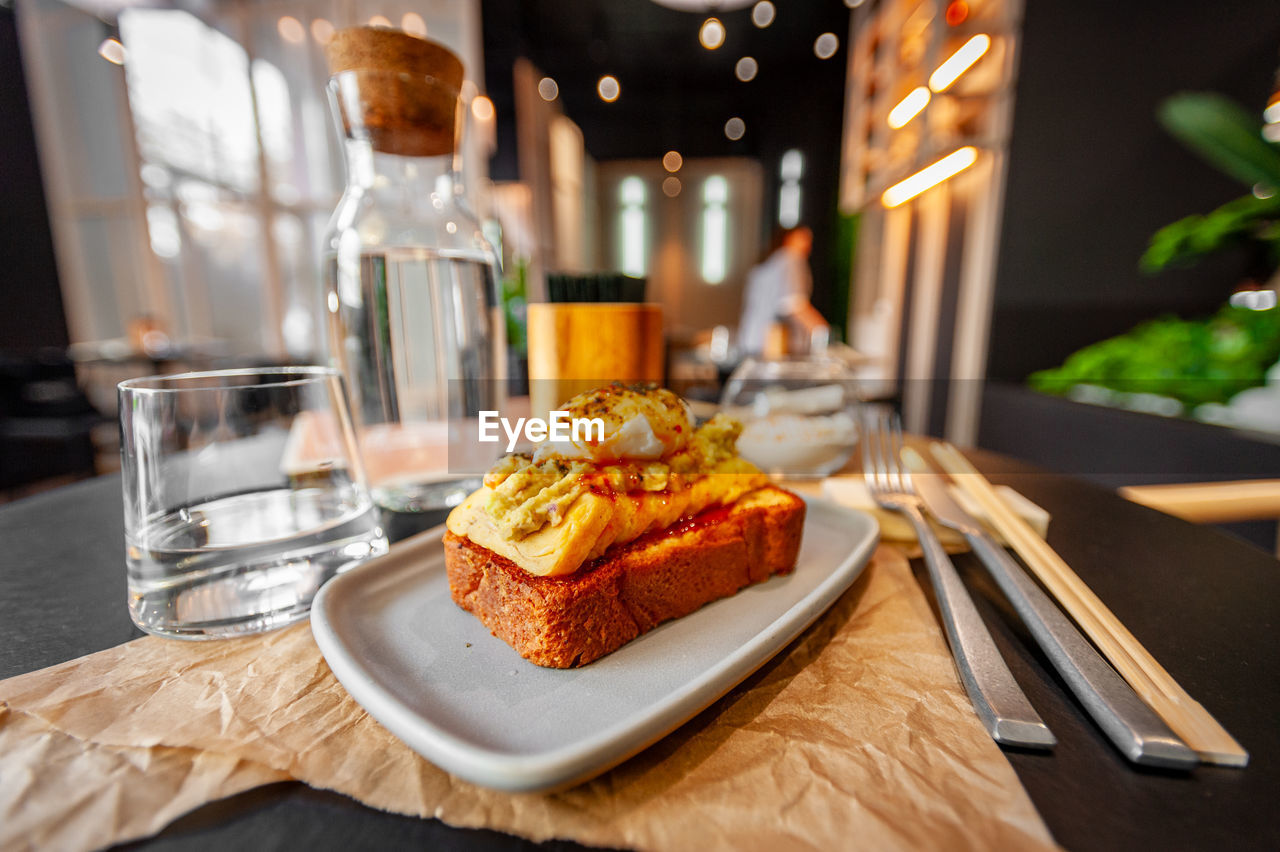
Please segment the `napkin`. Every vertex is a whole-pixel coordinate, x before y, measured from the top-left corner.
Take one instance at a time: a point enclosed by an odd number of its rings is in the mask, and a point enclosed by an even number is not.
[[[290,778],[345,794],[375,808],[516,834],[533,839],[566,838],[589,844],[651,849],[750,850],[847,847],[851,840],[870,849],[1052,849],[1054,843],[1008,763],[983,730],[963,693],[934,617],[901,552],[881,545],[859,580],[810,629],[750,678],[668,737],[593,781],[556,794],[510,794],[484,789],[451,776],[418,756],[364,712],[333,677],[305,624],[257,637],[200,644],[147,638],[0,683],[0,848],[88,849],[150,835],[190,808],[262,784]]]

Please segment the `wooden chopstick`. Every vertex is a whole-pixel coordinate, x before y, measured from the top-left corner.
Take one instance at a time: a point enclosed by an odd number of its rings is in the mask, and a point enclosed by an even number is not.
[[[1280,479],[1221,482],[1129,486],[1118,489],[1119,493],[1127,499],[1195,523],[1213,523],[1280,518]]]
[[[950,444],[934,443],[930,449],[941,466],[985,511],[990,521],[1129,684],[1195,752],[1203,762],[1242,767],[1248,763],[1248,754],[1212,716],[1182,688],[1048,544],[1009,508],[987,479]]]

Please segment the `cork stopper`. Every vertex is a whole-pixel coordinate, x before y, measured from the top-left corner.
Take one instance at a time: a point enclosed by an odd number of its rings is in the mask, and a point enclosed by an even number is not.
[[[326,48],[327,63],[340,88],[353,85],[358,91],[358,98],[348,97],[346,92],[339,91],[339,108],[345,131],[350,135],[368,138],[376,151],[407,156],[432,156],[454,153],[457,134],[458,95],[463,79],[463,65],[458,57],[441,44],[394,30],[366,27],[338,30]]]

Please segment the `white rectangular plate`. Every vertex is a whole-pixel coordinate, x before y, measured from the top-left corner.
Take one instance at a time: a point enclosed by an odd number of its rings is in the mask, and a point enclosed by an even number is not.
[[[310,622],[318,645],[338,680],[375,719],[429,761],[470,782],[507,791],[535,791],[562,788],[591,778],[655,742],[704,709],[776,654],[824,612],[857,579],[878,541],[878,528],[871,515],[808,497],[804,536],[795,572],[750,587],[646,633],[608,656],[576,670],[546,669],[527,662],[450,599],[440,527],[399,543],[392,551],[326,583],[314,601]]]

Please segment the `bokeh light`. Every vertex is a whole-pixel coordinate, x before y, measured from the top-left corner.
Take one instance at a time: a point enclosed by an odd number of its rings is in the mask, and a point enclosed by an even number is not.
[[[294,44],[299,44],[306,40],[306,32],[301,22],[295,17],[286,15],[279,18],[277,24],[277,29],[280,36],[287,42]]]
[[[815,41],[814,46],[814,53],[820,59],[828,59],[835,55],[839,47],[839,40],[835,34],[829,32],[821,34]]]
[[[403,15],[401,23],[401,28],[407,33],[425,38],[428,32],[427,26],[422,16],[414,12],[409,12]]]
[[[704,21],[699,30],[699,40],[702,46],[710,50],[717,49],[724,44],[726,32],[724,25],[716,17],[709,17]]]
[[[98,48],[98,53],[101,57],[114,64],[119,65],[123,65],[125,61],[125,51],[121,42],[114,38],[107,38],[102,41]]]
[[[488,121],[493,119],[495,114],[495,109],[492,101],[487,96],[479,95],[472,102],[471,109],[475,118],[481,121]]]
[[[768,0],[761,0],[753,7],[751,15],[753,24],[759,28],[764,28],[770,26],[774,20],[776,14],[776,10],[773,3]]]
[[[618,80],[611,75],[604,75],[600,79],[596,88],[600,98],[606,102],[612,103],[617,100],[620,94],[620,85]]]
[[[334,26],[326,19],[322,18],[318,18],[313,20],[310,26],[311,35],[319,44],[326,45],[332,40],[335,30]]]

